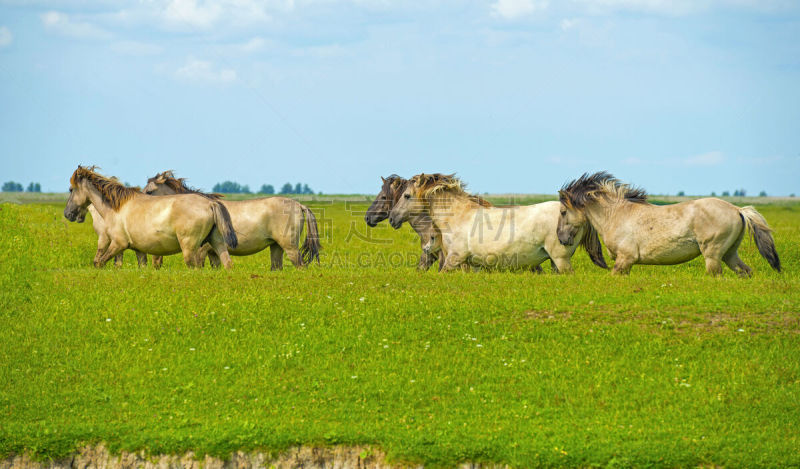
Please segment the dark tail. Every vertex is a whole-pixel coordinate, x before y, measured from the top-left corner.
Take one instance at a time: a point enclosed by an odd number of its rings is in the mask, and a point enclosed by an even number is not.
[[[760,253],[768,262],[774,270],[781,272],[781,266],[779,257],[775,247],[774,240],[772,236],[772,230],[768,225],[764,217],[751,206],[747,206],[739,209],[742,218],[746,227],[750,232]]]
[[[316,219],[312,211],[305,206],[301,205],[307,224],[307,229],[306,238],[300,250],[304,264],[309,264],[316,258],[319,265],[319,253],[321,248]]]
[[[211,206],[216,226],[222,235],[227,246],[231,248],[236,248],[238,244],[238,239],[233,227],[229,212],[223,204],[218,201],[214,201]]]
[[[594,264],[604,269],[608,269],[603,253],[602,246],[597,232],[591,224],[587,222],[585,230],[582,238],[580,244],[587,252]]]

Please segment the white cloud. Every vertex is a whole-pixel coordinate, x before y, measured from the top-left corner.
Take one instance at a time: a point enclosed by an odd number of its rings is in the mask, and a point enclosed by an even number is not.
[[[561,30],[565,32],[570,30],[574,28],[579,24],[579,20],[577,19],[563,19],[559,24]]]
[[[13,36],[11,32],[8,28],[4,26],[0,26],[0,48],[10,45],[13,40]]]
[[[712,9],[729,7],[736,8],[755,9],[765,11],[778,10],[791,7],[791,0],[574,0],[577,5],[589,13],[605,13],[623,10],[671,16],[680,16]]]
[[[543,10],[548,7],[548,0],[496,0],[491,6],[493,16],[502,18],[508,20],[512,20],[533,14],[537,11]]]
[[[221,4],[213,2],[199,3],[195,0],[171,0],[163,10],[163,16],[166,21],[170,23],[180,24],[198,28],[207,28],[213,25],[221,16],[223,9]]]
[[[577,0],[577,3],[583,7],[591,13],[601,13],[610,11],[625,10],[673,15],[681,15],[699,7],[708,2],[704,2],[693,0]]]
[[[264,48],[266,42],[263,38],[259,37],[254,37],[247,42],[241,45],[241,49],[245,52],[256,52]]]
[[[154,44],[135,41],[121,41],[113,43],[110,47],[113,51],[123,55],[140,56],[159,55],[163,50],[161,46]]]
[[[683,163],[687,166],[715,166],[721,164],[724,160],[724,154],[718,151],[713,151],[707,153],[691,156],[683,160]]]
[[[107,39],[111,37],[111,33],[90,23],[72,20],[67,14],[55,11],[49,11],[42,14],[40,18],[45,28],[50,31],[66,36],[77,38],[92,39]]]
[[[234,82],[237,78],[237,74],[235,70],[217,68],[212,62],[189,58],[186,64],[175,71],[174,76],[181,81],[222,84]]]

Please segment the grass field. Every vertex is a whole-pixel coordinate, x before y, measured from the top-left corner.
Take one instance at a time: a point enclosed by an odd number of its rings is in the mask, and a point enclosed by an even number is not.
[[[66,455],[84,443],[106,442],[110,448],[172,453],[188,450],[224,456],[237,449],[279,450],[295,444],[345,445],[367,443],[382,447],[394,460],[449,466],[459,461],[497,462],[520,466],[685,466],[712,464],[734,467],[786,467],[800,464],[800,204],[789,201],[757,207],[772,225],[785,273],[774,273],[749,239],[740,248],[741,257],[755,270],[752,279],[739,279],[728,270],[722,278],[708,278],[701,259],[675,267],[634,266],[630,277],[614,277],[592,265],[582,250],[575,255],[573,276],[516,272],[437,274],[415,272],[418,241],[408,226],[396,232],[384,223],[371,230],[363,223],[364,202],[310,201],[324,233],[322,263],[299,272],[288,264],[283,272],[269,272],[269,253],[235,259],[233,271],[188,270],[179,255],[166,258],[162,270],[136,269],[133,253],[127,251],[123,269],[90,267],[97,243],[90,223],[71,224],[62,217],[63,203],[1,204],[0,216],[0,455],[28,450],[42,457]]]

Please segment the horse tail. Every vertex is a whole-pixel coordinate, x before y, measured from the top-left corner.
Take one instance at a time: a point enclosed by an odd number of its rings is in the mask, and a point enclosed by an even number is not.
[[[230,215],[227,209],[221,202],[214,200],[211,205],[212,210],[216,227],[220,231],[227,246],[231,248],[236,248],[238,244],[238,239],[233,227]]]
[[[781,266],[779,257],[775,247],[772,231],[764,217],[751,206],[739,208],[740,217],[741,216],[746,228],[750,233],[753,238],[760,253],[768,262],[774,270],[781,272]]]
[[[321,247],[318,231],[316,218],[311,210],[305,206],[301,204],[302,210],[305,217],[306,218],[307,228],[306,238],[300,250],[304,265],[305,264],[309,264],[316,258],[318,264],[320,263],[319,254]]]
[[[604,269],[609,269],[604,258],[602,246],[597,232],[591,224],[587,222],[580,244],[587,252],[594,264]]]

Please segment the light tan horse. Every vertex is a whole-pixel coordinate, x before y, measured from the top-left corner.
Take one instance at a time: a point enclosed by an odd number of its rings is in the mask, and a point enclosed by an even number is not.
[[[110,244],[110,238],[106,231],[106,224],[99,212],[90,204],[87,208],[80,211],[76,221],[78,223],[83,223],[87,212],[91,214],[93,228],[98,238],[98,247],[94,258],[93,263],[97,264],[101,256],[108,248]],[[138,267],[143,267],[147,265],[147,255],[134,249],[137,259]],[[116,267],[121,267],[123,263],[123,252],[114,256],[114,263]]]
[[[270,197],[238,201],[219,200],[229,211],[239,242],[238,247],[229,249],[229,254],[241,256],[254,254],[270,247],[271,270],[282,270],[284,251],[293,264],[298,268],[310,263],[315,259],[319,262],[320,245],[316,219],[312,211],[295,200],[283,197]],[[149,179],[144,191],[151,195],[195,194],[217,200],[220,194],[206,194],[187,187],[184,179],[176,179],[172,171],[165,171]],[[304,221],[307,225],[306,238],[302,246],[298,248],[303,230]],[[209,253],[210,262],[215,263],[213,255]]]
[[[393,227],[398,228],[407,217],[413,214],[428,213],[441,235],[441,241],[447,254],[444,271],[454,270],[465,264],[490,268],[529,268],[535,271],[545,259],[551,259],[559,273],[572,273],[571,258],[580,243],[584,245],[595,263],[605,269],[605,264],[597,235],[588,224],[580,228],[575,241],[567,246],[559,242],[556,232],[559,216],[559,203],[555,201],[526,206],[496,207],[485,207],[476,202],[465,192],[461,181],[451,175],[434,174],[430,175],[420,174],[412,178],[400,199],[390,213],[389,220]]]
[[[560,189],[561,213],[558,227],[559,239],[566,243],[571,240],[575,222],[585,219],[599,232],[612,258],[616,260],[612,273],[627,274],[633,264],[668,265],[686,262],[702,254],[709,274],[722,274],[722,261],[741,276],[750,276],[751,270],[738,256],[738,248],[747,230],[751,232],[759,251],[775,270],[780,271],[781,267],[769,226],[764,218],[752,207],[738,207],[717,198],[705,198],[663,206],[649,205],[645,191],[622,183],[607,172],[585,174]]]
[[[202,267],[202,260],[199,256],[201,246],[208,241],[227,269],[231,267],[230,257],[227,252],[227,246],[236,247],[237,241],[227,209],[219,202],[194,194],[155,197],[144,194],[137,188],[129,188],[116,181],[96,173],[93,168],[78,167],[70,179],[70,195],[64,210],[64,217],[75,222],[81,212],[91,203],[100,214],[106,225],[105,233],[111,238],[109,246],[94,265],[100,268],[111,258],[128,248],[156,255],[167,255],[182,252],[186,264],[191,267]]]

